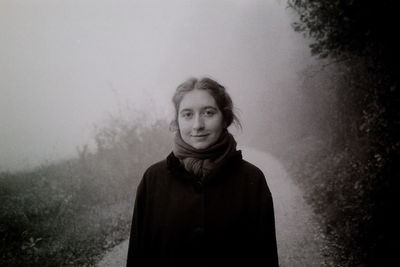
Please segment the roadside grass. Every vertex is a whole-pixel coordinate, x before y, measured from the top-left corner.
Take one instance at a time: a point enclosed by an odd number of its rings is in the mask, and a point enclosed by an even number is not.
[[[95,136],[96,151],[91,153],[87,147],[79,150],[79,155],[75,158],[41,166],[28,171],[11,173],[7,172],[0,173],[0,266],[93,266],[104,251],[124,240],[129,233],[136,187],[146,166],[166,156],[169,150],[169,136],[167,122],[159,121],[147,126],[137,121],[130,121],[113,118],[106,126],[97,129]]]
[[[368,245],[373,237],[372,233],[368,229],[373,227],[373,213],[377,208],[377,197],[372,194],[377,187],[375,181],[379,174],[383,160],[378,160],[367,154],[361,156],[348,147],[344,149],[327,149],[327,145],[321,141],[310,139],[297,142],[281,155],[282,161],[296,183],[305,193],[305,199],[314,211],[329,245],[324,251],[333,261],[334,266],[362,266],[360,259],[365,258],[365,249],[371,249]],[[372,238],[367,235],[371,234]]]

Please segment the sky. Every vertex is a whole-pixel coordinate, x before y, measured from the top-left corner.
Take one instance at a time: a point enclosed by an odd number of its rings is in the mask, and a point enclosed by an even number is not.
[[[151,118],[171,118],[173,114],[171,100],[175,88],[187,78],[207,76],[214,78],[226,87],[239,111],[245,129],[239,138],[245,143],[250,140],[260,125],[260,108],[268,104],[270,117],[272,121],[280,106],[294,91],[298,72],[311,61],[306,43],[300,34],[294,32],[291,27],[291,15],[284,0],[229,0],[224,1],[208,0],[149,0],[137,1],[129,0],[0,0],[0,171],[26,169],[46,162],[75,156],[77,147],[92,141],[94,124],[101,124],[109,114],[115,114],[127,105],[139,115],[144,114]]]

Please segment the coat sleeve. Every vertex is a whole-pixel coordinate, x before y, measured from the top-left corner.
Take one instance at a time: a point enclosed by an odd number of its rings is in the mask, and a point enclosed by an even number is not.
[[[258,266],[272,266],[274,267],[279,266],[277,246],[275,226],[275,221],[273,201],[271,193],[269,189],[264,175],[262,173],[262,179],[260,179],[258,189],[258,194],[257,194],[259,205],[259,215],[257,231],[258,232],[257,239],[257,257],[259,263],[265,263]]]
[[[145,175],[144,175],[137,189],[136,194],[133,214],[132,219],[131,229],[127,259],[127,267],[131,267],[133,266],[137,267],[144,266],[144,233],[145,235],[144,228],[145,209],[146,203],[146,188]]]

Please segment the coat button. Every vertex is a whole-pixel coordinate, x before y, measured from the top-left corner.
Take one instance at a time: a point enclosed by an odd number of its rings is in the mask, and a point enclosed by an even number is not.
[[[194,185],[194,188],[195,192],[200,193],[203,191],[203,183],[200,181],[196,181]]]

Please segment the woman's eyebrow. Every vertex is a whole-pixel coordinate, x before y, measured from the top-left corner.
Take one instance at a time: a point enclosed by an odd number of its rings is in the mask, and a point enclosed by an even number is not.
[[[178,113],[180,113],[190,111],[191,111],[193,110],[189,108],[185,108],[183,109]]]
[[[202,108],[205,109],[212,109],[217,110],[217,108],[213,106],[206,106]]]
[[[216,111],[217,109],[218,111],[217,107],[211,106],[203,106],[205,107],[201,107],[201,110],[211,109]],[[190,108],[183,108],[183,109],[178,112],[180,113],[185,112],[189,112],[187,111],[191,112],[194,110]]]

